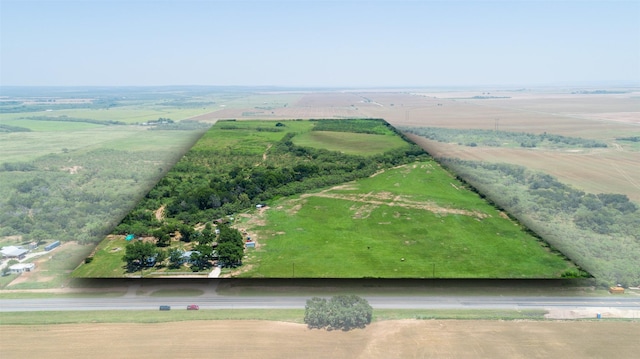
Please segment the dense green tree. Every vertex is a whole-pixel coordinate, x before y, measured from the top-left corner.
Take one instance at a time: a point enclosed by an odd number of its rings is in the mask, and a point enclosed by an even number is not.
[[[310,329],[316,328],[318,329],[326,327],[327,323],[327,317],[329,310],[327,300],[324,298],[314,297],[306,301],[305,310],[304,323],[306,323]]]
[[[326,328],[330,330],[350,330],[356,328],[363,328],[372,321],[372,317],[373,309],[365,299],[355,295],[338,295],[333,297],[328,302],[326,299],[315,297],[307,301],[305,308],[305,315],[304,322],[311,328]]]
[[[156,256],[155,255],[156,266],[163,266],[168,257],[168,251],[163,249],[158,249]]]
[[[160,228],[153,231],[152,234],[156,239],[156,245],[159,247],[166,247],[170,245],[170,241],[171,239],[169,235],[163,228]]]
[[[218,258],[220,264],[225,267],[235,267],[242,264],[242,260],[243,252],[242,247],[239,247],[230,242],[226,242],[224,243],[220,243],[217,248]]]
[[[169,268],[174,269],[176,269],[182,266],[183,262],[182,257],[183,253],[180,249],[176,248],[170,248],[168,254]]]
[[[158,250],[154,243],[135,240],[137,241],[126,245],[125,250],[125,254],[122,259],[126,264],[127,271],[134,272],[143,268],[158,254]]]

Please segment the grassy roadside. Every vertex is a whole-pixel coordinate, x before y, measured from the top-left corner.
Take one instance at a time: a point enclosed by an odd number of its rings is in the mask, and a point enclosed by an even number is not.
[[[0,291],[0,299],[36,299],[59,298],[110,298],[121,297],[127,293],[124,291],[112,290],[114,291],[86,292],[56,293],[47,292],[11,291],[10,292],[4,291]]]
[[[14,312],[0,313],[0,325],[42,325],[96,323],[152,323],[213,320],[256,320],[279,321],[298,323],[303,323],[304,309],[279,309],[275,310],[257,309],[225,309],[223,310],[201,310],[197,311],[175,310],[165,312],[148,310],[136,311],[68,311],[46,312]],[[409,319],[439,319],[484,320],[544,320],[545,310],[525,310],[521,311],[511,310],[405,310],[385,309],[383,310],[374,310],[374,321]]]
[[[427,296],[470,295],[481,296],[485,295],[522,296],[561,296],[568,297],[572,296],[593,297],[610,295],[606,289],[593,287],[590,281],[584,279],[562,280],[477,280],[473,279],[465,280],[399,280],[377,279],[329,279],[307,280],[303,279],[295,280],[273,279],[232,279],[222,281],[217,285],[216,294],[224,296],[306,296],[318,296],[343,294],[399,296],[404,295],[422,295]]]

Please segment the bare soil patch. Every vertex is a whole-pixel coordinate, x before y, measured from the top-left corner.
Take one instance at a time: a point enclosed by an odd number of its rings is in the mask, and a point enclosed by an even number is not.
[[[70,167],[63,167],[62,170],[65,171],[69,172],[71,174],[77,174],[79,170],[83,168],[82,166],[74,166]]]
[[[596,318],[599,313],[602,318],[625,318],[640,319],[640,309],[635,310],[612,308],[591,308],[569,309],[548,309],[548,313],[544,316],[549,319],[591,319]]]
[[[158,221],[162,221],[162,220],[164,217],[164,212],[166,205],[162,205],[157,211],[156,209],[155,216]]]
[[[629,358],[637,356],[637,334],[640,327],[639,322],[571,321],[512,321],[404,320],[377,322],[364,329],[346,332],[336,331],[311,330],[302,324],[249,320],[245,321],[192,321],[151,324],[94,324],[3,326],[0,338],[3,356],[14,358],[156,358],[213,357],[258,358],[536,358],[595,358],[607,357],[615,353],[616,358]]]
[[[382,205],[396,206],[405,208],[420,209],[443,215],[453,214],[469,216],[475,217],[479,219],[486,218],[487,214],[461,209],[441,207],[433,203],[414,201],[408,199],[401,196],[397,196],[393,197],[389,192],[372,193],[364,194],[344,194],[328,193],[328,191],[317,192],[308,196],[313,196],[338,199],[367,204],[372,208]],[[365,218],[361,216],[358,218]]]

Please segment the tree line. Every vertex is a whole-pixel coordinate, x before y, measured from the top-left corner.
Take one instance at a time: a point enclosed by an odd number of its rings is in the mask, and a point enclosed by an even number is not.
[[[439,161],[471,187],[521,222],[596,277],[597,284],[608,285],[622,284],[626,286],[640,284],[640,268],[637,264],[637,259],[640,254],[640,208],[625,195],[612,193],[587,193],[562,183],[550,175],[526,169],[525,167],[508,164],[479,162],[447,158]]]
[[[456,143],[460,145],[473,147],[478,146],[503,147],[509,145],[514,145],[527,148],[546,147],[562,148],[567,147],[590,148],[606,148],[607,144],[602,141],[544,133],[540,134],[496,130],[476,129],[456,129],[425,127],[398,127],[403,131],[440,142],[449,143]]]

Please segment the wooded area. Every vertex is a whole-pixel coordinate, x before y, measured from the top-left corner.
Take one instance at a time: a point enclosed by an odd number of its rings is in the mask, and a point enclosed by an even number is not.
[[[637,260],[640,255],[640,210],[626,195],[609,193],[593,194],[583,192],[560,182],[551,176],[515,165],[464,161],[457,159],[441,159],[442,163],[456,173],[459,179],[468,183],[484,197],[501,207],[595,276],[601,285],[621,284],[625,286],[640,282],[640,267]]]
[[[607,144],[598,140],[578,138],[546,133],[540,134],[521,132],[503,131],[498,129],[497,123],[495,130],[472,129],[455,129],[428,127],[398,127],[403,131],[433,140],[448,143],[455,143],[466,146],[516,147],[533,148],[541,147],[546,148],[606,148]]]
[[[176,269],[181,267],[180,256],[170,238],[175,237],[192,253],[189,259],[189,268],[193,271],[208,270],[215,262],[222,267],[235,267],[242,264],[244,245],[243,237],[239,232],[224,225],[228,217],[275,198],[302,193],[372,175],[379,170],[429,157],[421,148],[410,142],[401,142],[401,146],[384,152],[373,152],[369,155],[351,155],[326,149],[295,145],[292,140],[302,129],[359,133],[384,136],[389,135],[404,137],[383,120],[314,120],[305,122],[295,121],[272,122],[258,121],[220,121],[201,138],[124,218],[112,234],[153,238],[155,245],[161,250],[148,248],[141,252],[138,244],[128,244],[124,258],[129,272],[134,272],[144,267],[152,266]],[[219,234],[212,235],[211,226],[215,221]],[[199,230],[195,228],[202,225],[206,226]]]

